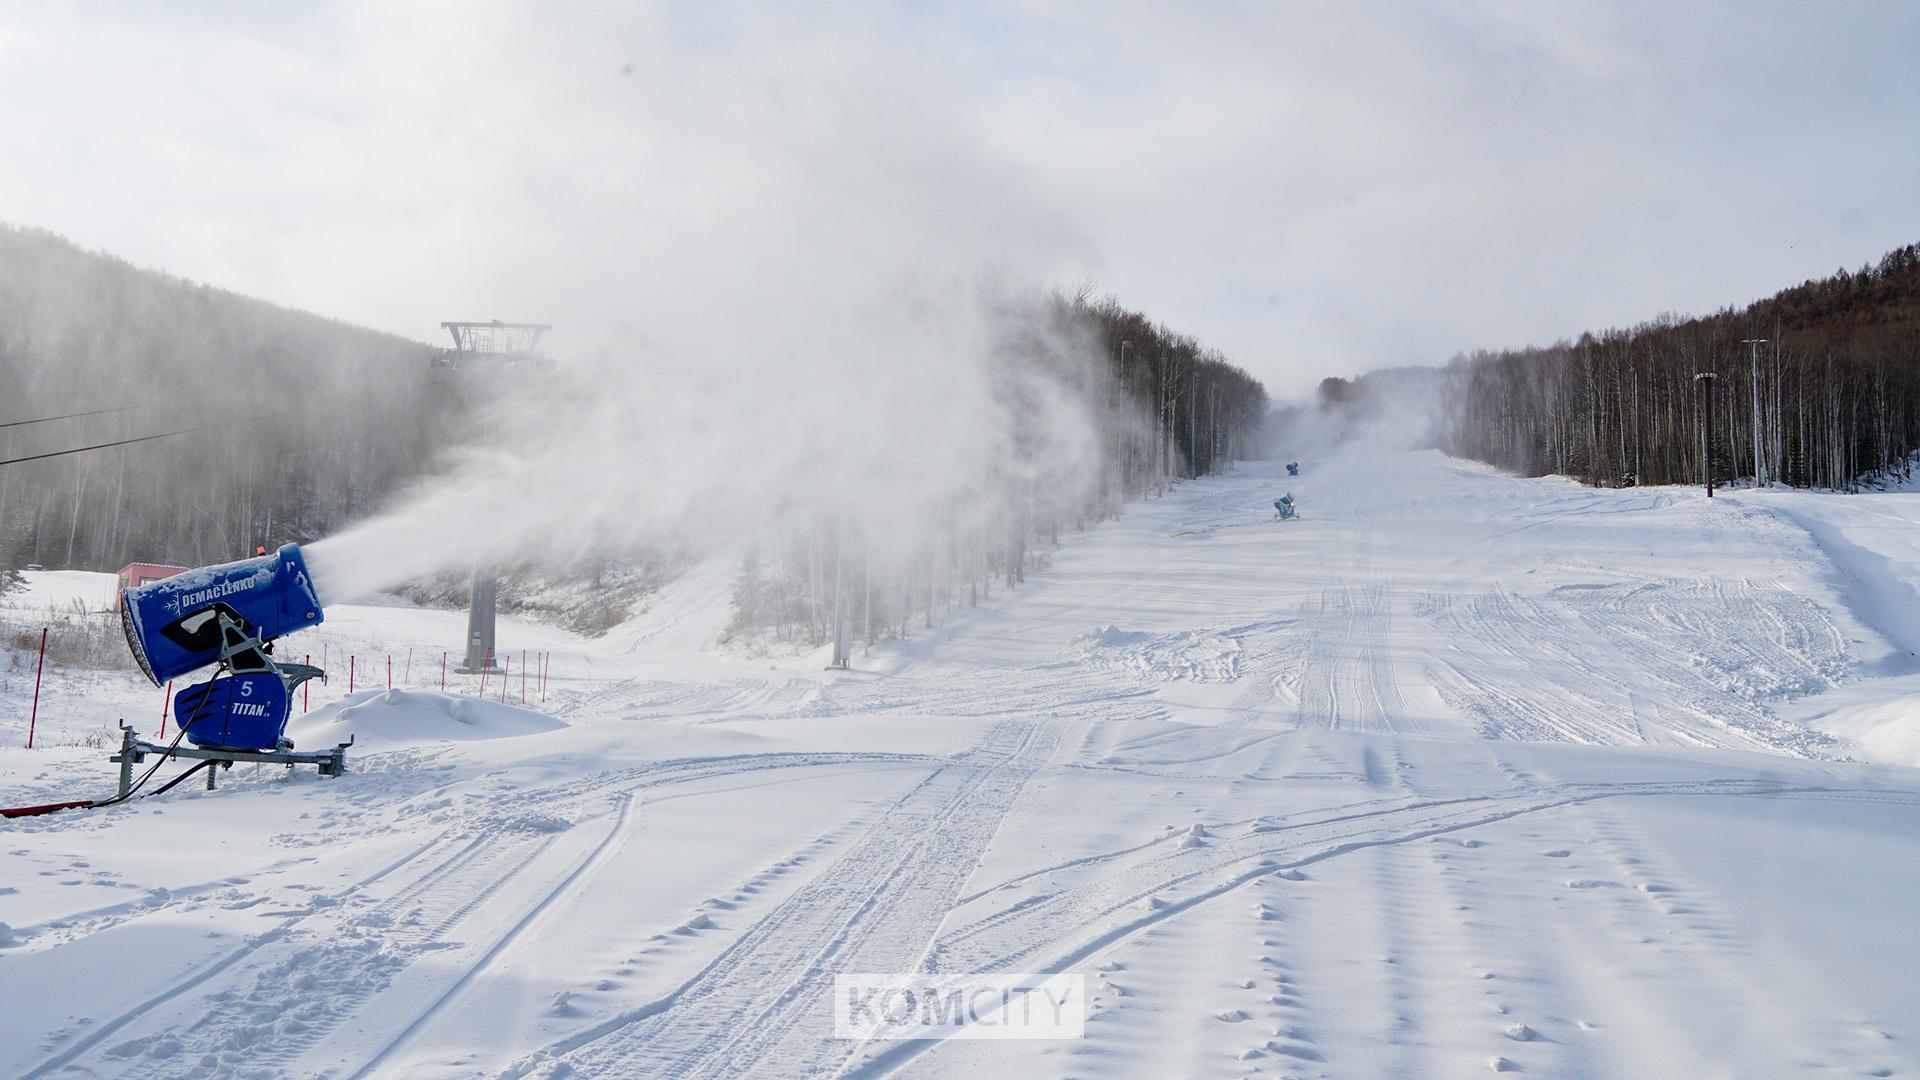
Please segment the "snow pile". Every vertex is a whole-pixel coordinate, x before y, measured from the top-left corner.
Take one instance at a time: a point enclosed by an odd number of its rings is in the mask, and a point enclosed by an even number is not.
[[[1119,648],[1140,645],[1152,641],[1152,635],[1137,631],[1126,631],[1110,623],[1083,636],[1078,643],[1087,650],[1101,648]]]
[[[1915,692],[1920,680],[1907,678],[1859,688],[1847,696],[1851,700],[1811,721],[1822,731],[1852,740],[1874,761],[1920,766],[1920,693]]]
[[[565,728],[565,723],[535,710],[474,697],[394,688],[356,693],[288,724],[288,734],[301,749],[328,746],[354,739],[358,742],[381,741],[401,743],[451,740],[464,741],[508,738]]]
[[[1068,656],[1103,670],[1131,673],[1148,681],[1230,682],[1238,677],[1241,645],[1238,635],[1244,628],[1221,631],[1201,629],[1162,634],[1122,629],[1110,623],[1074,640],[1067,650]]]

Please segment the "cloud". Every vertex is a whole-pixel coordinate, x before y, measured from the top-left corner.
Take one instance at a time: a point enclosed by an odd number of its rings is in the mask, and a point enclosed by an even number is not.
[[[178,273],[423,338],[444,318],[535,318],[559,323],[556,346],[580,350],[646,333],[653,322],[756,318],[826,291],[1013,268],[1032,280],[1092,281],[1241,361],[1285,395],[1327,374],[1443,359],[1458,349],[1543,341],[1591,326],[1742,301],[1920,235],[1920,210],[1904,190],[1919,160],[1920,76],[1904,52],[1920,35],[1920,13],[1908,5],[1541,5],[1528,3],[917,5],[474,5],[365,3],[325,6],[29,6],[0,25],[0,100],[0,137],[12,150],[0,180],[4,214]]]

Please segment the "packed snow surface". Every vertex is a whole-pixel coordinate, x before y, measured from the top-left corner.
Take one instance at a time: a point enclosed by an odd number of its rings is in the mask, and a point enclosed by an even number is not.
[[[769,662],[710,647],[725,618],[727,559],[696,569],[631,623],[598,642],[503,619],[507,679],[440,678],[440,654],[461,637],[461,614],[343,603],[280,654],[328,656],[329,675],[291,729],[303,747],[355,739],[346,778],[252,766],[122,807],[6,821],[0,889],[0,1074],[25,1077],[1386,1076],[1898,1076],[1920,1071],[1920,705],[1920,495],[1588,489],[1416,453],[1306,460],[1297,479],[1264,465],[1192,483],[1066,540],[1049,568],[831,674],[818,655]],[[835,972],[1079,972],[1092,1001],[1083,1039],[858,1043],[833,1038],[827,998]],[[0,806],[108,793],[113,768],[88,740],[121,716],[152,734],[161,703],[135,674],[54,672],[43,697],[39,749],[23,751],[30,656],[0,659]],[[27,605],[88,591],[72,576],[33,575]],[[1281,490],[1300,500],[1300,521],[1270,520]]]

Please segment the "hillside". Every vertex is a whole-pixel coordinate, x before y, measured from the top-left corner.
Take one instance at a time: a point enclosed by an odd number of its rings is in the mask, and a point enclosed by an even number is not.
[[[469,389],[452,380],[429,380],[429,346],[139,268],[40,230],[0,226],[0,425],[0,459],[12,459],[173,431],[208,429],[123,447],[0,467],[0,567],[47,566],[108,571],[135,560],[196,565],[251,553],[255,545],[313,538],[366,515],[394,490],[428,470],[457,428]],[[112,411],[46,423],[20,422],[98,410]]]

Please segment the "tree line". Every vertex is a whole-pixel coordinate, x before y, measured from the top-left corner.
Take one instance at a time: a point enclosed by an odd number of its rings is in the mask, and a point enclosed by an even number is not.
[[[1885,474],[1911,475],[1920,441],[1920,246],[1906,245],[1859,269],[1804,282],[1746,306],[1694,318],[1663,315],[1632,327],[1591,332],[1555,345],[1457,356],[1444,370],[1417,378],[1429,399],[1447,403],[1433,418],[1432,445],[1526,475],[1561,474],[1603,487],[1700,482],[1710,469],[1717,481],[1745,480],[1848,491]],[[1323,383],[1321,404],[1347,410],[1379,408],[1381,395],[1369,379]],[[1705,440],[1704,394],[1714,395],[1713,442]]]

